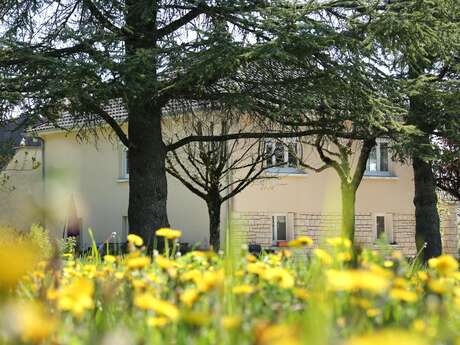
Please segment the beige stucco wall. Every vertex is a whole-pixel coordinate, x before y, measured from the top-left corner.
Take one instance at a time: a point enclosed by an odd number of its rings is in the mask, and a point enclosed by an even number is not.
[[[328,169],[318,173],[305,169],[305,174],[291,175],[266,175],[271,178],[257,181],[236,197],[234,201],[234,212],[265,212],[280,213],[295,212],[299,213],[306,212],[340,212],[340,188],[339,179],[334,169]],[[378,212],[414,213],[413,198],[414,190],[412,170],[410,166],[401,164],[397,162],[391,162],[390,169],[395,177],[391,178],[385,177],[364,177],[357,193],[356,213]],[[322,166],[316,154],[307,147],[304,147],[304,156],[308,158],[308,163],[317,167]]]
[[[87,229],[92,227],[97,242],[102,242],[115,232],[120,239],[125,237],[122,217],[127,216],[128,202],[128,180],[120,179],[121,169],[121,150],[117,141],[101,138],[97,141],[77,141],[74,134],[65,134],[61,132],[48,133],[40,133],[45,142],[45,203],[48,207],[46,225],[55,237],[61,237],[71,195],[76,203],[77,213],[82,222],[83,238],[85,245],[89,244]],[[199,242],[208,243],[208,222],[207,209],[204,201],[196,197],[173,178],[168,177],[168,215],[172,227],[183,230],[182,241],[192,243]]]
[[[0,225],[7,225],[21,231],[27,231],[33,223],[40,223],[44,220],[41,206],[43,185],[42,184],[41,147],[30,147],[22,146],[17,149],[15,155],[3,171],[0,172],[0,180],[5,182],[0,184]]]

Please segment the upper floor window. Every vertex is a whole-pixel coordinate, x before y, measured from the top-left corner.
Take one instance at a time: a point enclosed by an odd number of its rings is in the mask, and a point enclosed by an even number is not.
[[[376,174],[380,173],[389,174],[390,170],[389,169],[389,154],[388,141],[382,139],[378,139],[376,145],[372,150],[369,156],[366,166],[366,173],[369,174],[376,173]]]
[[[283,141],[275,140],[271,140],[266,142],[265,146],[266,162],[266,167],[286,167],[297,168],[298,164],[297,156],[298,152],[298,144],[295,140]]]

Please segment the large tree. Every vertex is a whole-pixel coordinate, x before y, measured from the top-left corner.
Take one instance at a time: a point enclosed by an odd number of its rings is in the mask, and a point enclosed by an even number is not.
[[[23,0],[19,1],[5,1],[0,9],[1,25],[1,42],[0,67],[2,71],[1,91],[31,119],[44,118],[54,121],[65,111],[74,117],[75,129],[95,130],[95,125],[107,124],[129,150],[130,170],[128,214],[131,232],[141,235],[151,245],[154,229],[169,225],[166,209],[167,191],[165,160],[168,149],[163,139],[162,118],[166,106],[174,100],[200,98],[203,90],[226,76],[235,72],[241,62],[245,60],[250,44],[244,24],[262,3],[258,1],[161,1],[145,0],[109,1],[71,0],[58,2],[50,1]],[[115,100],[122,102],[128,114],[129,127],[126,134],[119,122],[104,107]],[[239,27],[239,35],[223,34],[211,24],[216,20]],[[188,137],[170,146],[176,148],[196,139]]]
[[[433,1],[402,0],[382,3],[376,10],[366,27],[369,32],[368,43],[375,51],[381,65],[386,67],[388,73],[400,82],[406,101],[408,111],[405,121],[416,129],[405,143],[404,151],[406,157],[410,157],[413,165],[415,193],[414,201],[416,218],[416,241],[418,250],[423,250],[423,257],[425,261],[434,256],[440,255],[442,251],[440,232],[440,223],[437,208],[436,181],[432,168],[432,161],[437,157],[433,137],[457,139],[460,125],[458,120],[459,106],[458,62],[460,49],[460,29],[458,22],[460,15],[460,5],[458,1],[443,0]]]

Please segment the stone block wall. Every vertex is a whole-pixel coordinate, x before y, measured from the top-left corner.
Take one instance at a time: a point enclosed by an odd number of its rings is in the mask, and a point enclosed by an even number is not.
[[[287,227],[289,239],[304,235],[310,236],[317,245],[326,238],[340,235],[340,226],[341,218],[339,213],[287,213],[288,222]],[[232,230],[235,237],[249,243],[256,243],[266,247],[272,245],[272,214],[264,212],[244,212],[233,215]],[[415,235],[415,215],[409,214],[387,213],[385,217],[393,231],[393,239],[395,243],[390,245],[393,249],[402,251],[405,256],[416,256]],[[375,242],[376,238],[374,214],[370,213],[356,214],[356,224],[355,237],[356,243],[364,247],[379,249]],[[456,209],[451,207],[449,212],[441,212],[441,227],[444,253],[457,256],[458,237],[455,217],[451,215]]]

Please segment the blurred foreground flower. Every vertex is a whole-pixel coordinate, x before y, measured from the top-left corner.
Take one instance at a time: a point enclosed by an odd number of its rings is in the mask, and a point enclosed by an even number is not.
[[[458,262],[455,258],[449,255],[442,255],[436,258],[431,258],[428,262],[430,268],[434,268],[439,274],[444,275],[448,275],[455,272],[458,268],[459,267]]]
[[[328,270],[326,274],[328,282],[328,288],[333,291],[350,291],[362,290],[376,293],[380,293],[387,289],[390,284],[389,279],[382,274],[364,270]]]
[[[94,292],[94,285],[93,281],[87,278],[78,278],[68,285],[60,289],[58,293],[58,307],[60,310],[69,311],[78,318],[81,318],[86,310],[92,309],[94,306],[93,296]]]
[[[405,331],[399,330],[385,330],[370,334],[354,337],[345,343],[345,345],[391,345],[395,344],[400,345],[427,345],[428,343],[425,339],[420,336],[416,334]]]
[[[39,248],[35,245],[26,241],[16,241],[18,242],[4,243],[0,244],[0,291],[14,287],[23,276],[34,269],[40,258]]]
[[[20,302],[12,302],[0,309],[0,333],[5,334],[7,338],[14,339],[19,339],[23,342],[38,344],[49,339],[56,329],[57,327],[57,321],[47,313],[43,305],[36,302],[28,302],[22,301]]]
[[[289,325],[282,324],[276,325],[269,325],[263,322],[255,326],[255,332],[256,344],[261,345],[298,345],[302,344],[300,337],[300,330],[296,327]]]
[[[179,309],[174,305],[166,301],[164,301],[154,297],[151,293],[143,293],[135,296],[134,301],[134,305],[139,308],[145,310],[150,310],[155,312],[161,316],[167,316],[170,320],[174,321],[179,318]]]

